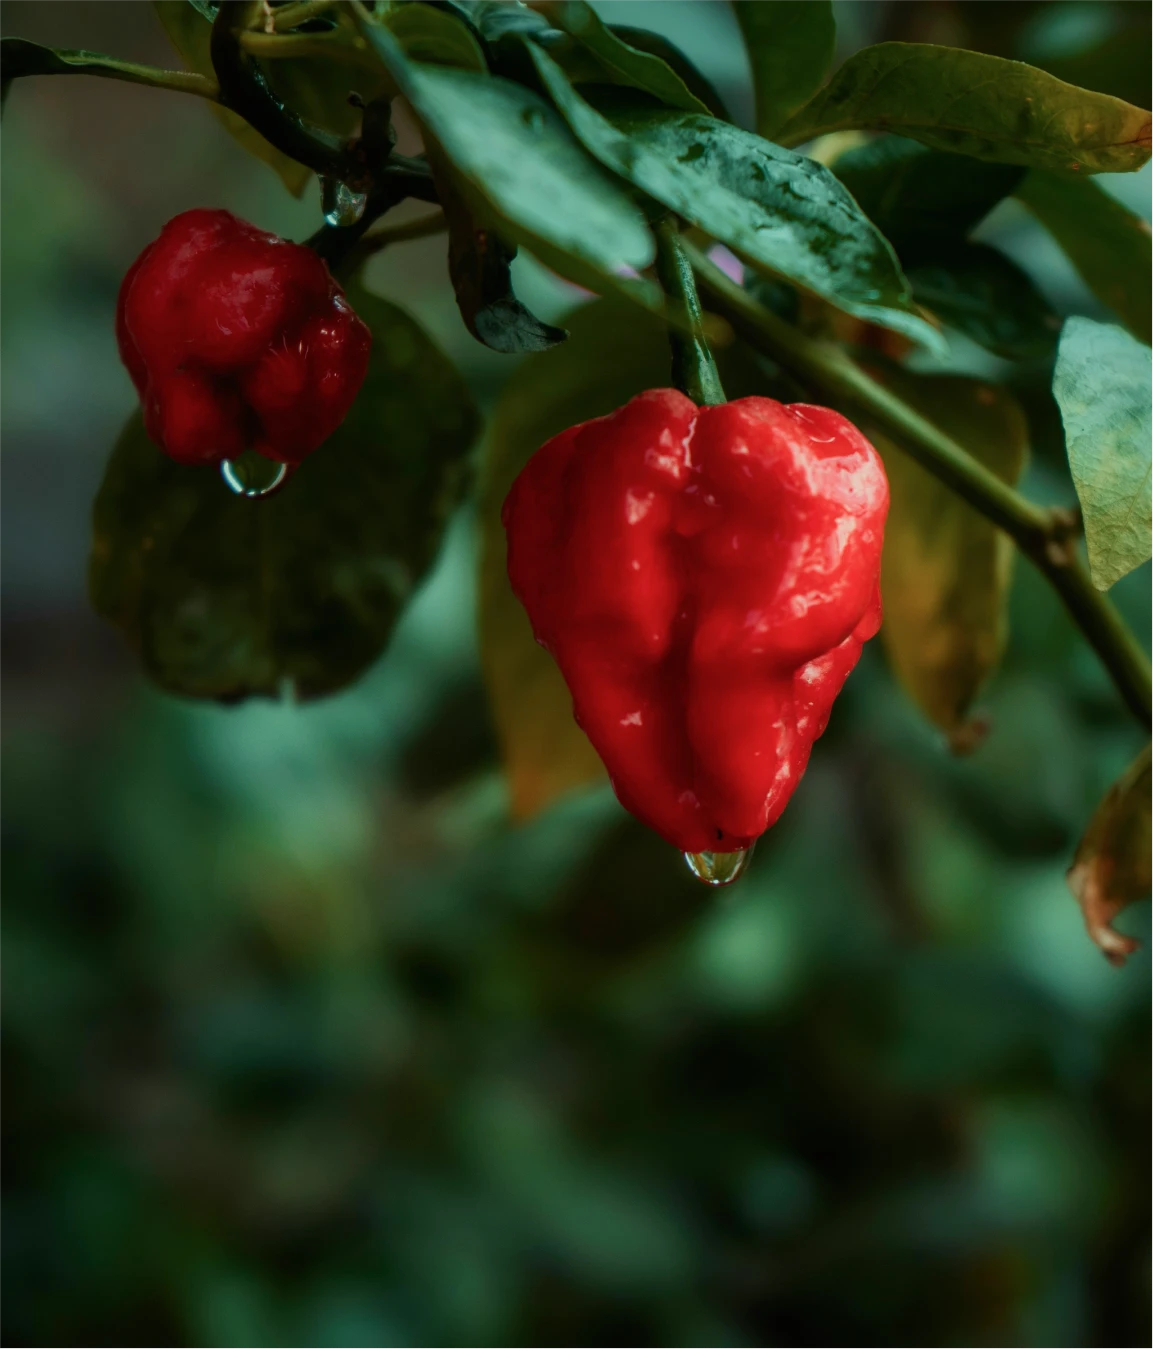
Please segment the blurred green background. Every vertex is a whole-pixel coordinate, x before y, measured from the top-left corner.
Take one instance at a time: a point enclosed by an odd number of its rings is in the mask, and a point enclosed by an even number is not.
[[[849,683],[795,799],[738,888],[718,896],[689,881],[677,856],[598,791],[572,799],[525,827],[510,828],[475,653],[472,516],[465,509],[383,660],[353,690],[309,708],[193,706],[149,691],[119,637],[90,614],[84,592],[89,510],[109,449],[134,400],[111,333],[119,277],[167,218],[194,205],[217,205],[297,239],[318,225],[318,191],[294,203],[270,170],[241,152],[198,101],[103,80],[29,79],[12,90],[3,131],[4,1205],[5,1343],[13,1345],[1129,1345],[1149,1343],[1148,950],[1113,971],[1087,938],[1062,876],[1094,804],[1141,743],[1095,660],[1030,567],[1017,569],[1008,659],[984,699],[994,730],[974,758],[954,761],[894,686],[875,642]],[[838,6],[841,55],[880,37],[955,43],[1022,58],[1148,107],[1148,4],[855,3]],[[407,306],[453,355],[488,409],[513,364],[467,337],[445,281],[442,238],[396,247],[371,263],[369,286]],[[4,34],[174,65],[149,5],[19,1],[0,8]],[[721,2],[602,3],[609,21],[657,27],[685,48],[745,118],[751,111],[747,69],[732,14]],[[1104,317],[1048,238],[1009,202],[983,227],[1066,310]],[[1051,501],[1072,499],[1044,378],[1021,386],[1037,442],[1027,490]],[[574,292],[522,258],[521,295],[546,319],[573,303]],[[1150,607],[1149,566],[1117,586],[1117,600],[1144,634]],[[1148,215],[1149,171],[1106,187]],[[957,344],[955,368],[1008,369]],[[1148,913],[1128,913],[1120,925],[1148,937]]]

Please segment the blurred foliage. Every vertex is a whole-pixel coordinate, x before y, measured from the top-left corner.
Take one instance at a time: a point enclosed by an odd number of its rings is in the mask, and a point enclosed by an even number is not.
[[[198,707],[152,693],[83,597],[88,514],[108,450],[134,401],[111,340],[118,278],[165,219],[190,205],[219,204],[295,238],[315,228],[317,188],[295,203],[194,101],[102,81],[29,80],[6,109],[3,229],[5,1073],[5,1339],[12,1344],[318,1345],[597,1344],[1127,1345],[1148,1342],[1148,911],[1129,909],[1116,921],[1145,947],[1118,971],[1088,942],[1063,875],[1093,808],[1142,747],[1105,676],[1033,569],[1015,569],[1007,658],[980,702],[991,732],[975,756],[953,760],[892,680],[874,643],[848,685],[800,790],[738,889],[719,902],[601,789],[572,797],[524,827],[510,828],[474,638],[475,519],[458,513],[435,571],[402,618],[388,653],[355,688],[315,706]],[[1037,65],[1147,106],[1148,5],[836,4],[841,59],[867,40],[954,42]],[[390,248],[369,267],[370,288],[409,309],[462,368],[480,405],[491,409],[516,363],[474,343],[457,315],[440,238]],[[107,3],[4,5],[4,33],[167,64],[167,38],[147,6]],[[650,25],[687,52],[746,125],[753,109],[735,22],[726,6],[614,3],[600,8],[609,23]],[[1109,317],[1025,208],[1006,201],[979,228],[1061,311]],[[1011,373],[1035,451],[1024,488],[1039,499],[1072,501],[1059,417],[1043,367]],[[512,263],[517,295],[552,323],[577,295],[523,256]],[[958,338],[947,371],[1002,381],[1005,363]],[[1150,604],[1148,564],[1112,592],[1141,632]],[[1147,213],[1149,172],[1102,187]]]

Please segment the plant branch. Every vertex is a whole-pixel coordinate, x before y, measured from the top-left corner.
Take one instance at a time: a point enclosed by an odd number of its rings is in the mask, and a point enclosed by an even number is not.
[[[960,445],[890,391],[872,380],[838,345],[802,333],[760,305],[693,245],[682,239],[682,246],[715,308],[742,338],[833,400],[863,414],[903,450],[989,520],[1006,532],[1049,580],[1111,676],[1126,705],[1145,728],[1150,725],[1151,678],[1149,661],[1110,599],[1094,588],[1078,557],[1068,511],[1037,506],[993,474]]]
[[[286,34],[246,31],[239,36],[239,44],[246,53],[262,59],[295,59],[318,58],[367,69],[379,70],[379,65],[367,50],[343,40],[338,35],[336,40],[326,34]]]
[[[726,401],[718,371],[703,326],[703,315],[691,263],[675,217],[670,215],[658,223],[655,230],[657,244],[656,271],[667,299],[682,310],[688,331],[669,325],[669,340],[672,353],[672,377],[674,385],[701,406],[716,405]]]
[[[192,94],[215,102],[219,102],[219,89],[216,81],[203,75],[190,72],[164,69],[127,61],[84,50],[48,48],[22,39],[11,38],[0,41],[0,61],[5,89],[13,79],[36,75],[88,75],[123,81],[154,88]]]

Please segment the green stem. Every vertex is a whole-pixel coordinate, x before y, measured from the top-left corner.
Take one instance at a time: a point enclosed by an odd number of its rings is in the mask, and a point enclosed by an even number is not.
[[[332,36],[325,34],[287,34],[246,31],[239,36],[239,44],[245,52],[262,59],[296,59],[317,58],[366,69],[379,70],[379,65],[367,50],[352,45],[338,34]]]
[[[675,217],[667,216],[656,227],[657,250],[656,271],[667,299],[680,307],[688,328],[687,333],[669,325],[669,340],[672,353],[672,376],[674,385],[700,406],[717,405],[726,401],[718,371],[703,326],[703,313],[690,260]]]
[[[1150,725],[1151,678],[1149,661],[1112,602],[1094,587],[1077,556],[1068,511],[1037,506],[994,475],[960,445],[890,391],[872,380],[840,346],[802,333],[760,305],[691,243],[680,242],[716,311],[725,317],[739,336],[826,395],[869,419],[904,451],[982,514],[1009,535],[1049,580],[1111,676],[1124,702],[1145,728]]]
[[[276,32],[284,32],[300,25],[332,8],[339,0],[301,0],[301,2],[284,6],[275,11],[271,18],[271,27]]]

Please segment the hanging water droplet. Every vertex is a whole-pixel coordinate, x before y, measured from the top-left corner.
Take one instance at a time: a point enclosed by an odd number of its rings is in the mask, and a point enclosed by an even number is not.
[[[346,227],[356,224],[361,218],[364,212],[367,200],[367,194],[356,192],[345,183],[329,177],[321,177],[322,208],[327,225]]]
[[[738,880],[746,871],[754,851],[754,846],[733,852],[721,852],[683,853],[684,859],[692,875],[703,883],[712,886],[726,886]]]
[[[252,452],[246,452],[238,460],[223,460],[220,465],[221,476],[231,491],[237,495],[249,499],[267,498],[281,489],[295,468],[285,463],[276,463]]]

